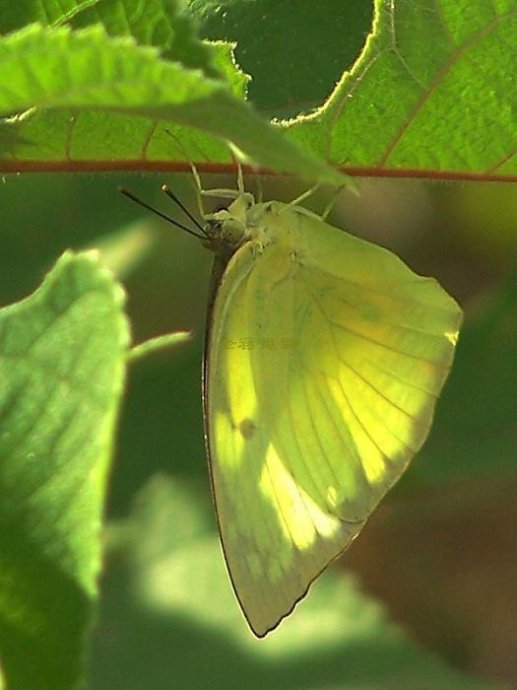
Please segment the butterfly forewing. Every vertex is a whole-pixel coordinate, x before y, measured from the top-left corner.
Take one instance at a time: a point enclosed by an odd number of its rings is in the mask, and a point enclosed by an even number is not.
[[[254,207],[254,223],[261,228],[260,243],[252,237],[233,255],[226,268],[214,300],[206,362],[205,412],[211,473],[222,544],[234,589],[252,630],[260,637],[275,627],[305,593],[313,579],[353,541],[376,504],[399,477],[428,434],[436,399],[451,365],[461,314],[459,307],[434,280],[418,277],[393,254],[331,226],[301,208],[275,202]]]

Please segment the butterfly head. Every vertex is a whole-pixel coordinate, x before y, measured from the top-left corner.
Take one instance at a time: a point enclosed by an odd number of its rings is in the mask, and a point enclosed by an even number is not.
[[[247,193],[241,193],[227,208],[218,211],[209,216],[205,227],[206,239],[202,244],[220,256],[228,258],[249,238],[249,227],[248,212],[255,204],[254,196]]]

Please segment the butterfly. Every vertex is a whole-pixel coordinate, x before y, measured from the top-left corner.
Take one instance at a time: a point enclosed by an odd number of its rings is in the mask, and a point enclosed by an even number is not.
[[[418,276],[391,252],[333,226],[297,203],[257,202],[239,184],[239,191],[214,191],[232,199],[228,207],[205,217],[206,225],[198,225],[203,243],[215,253],[212,294],[208,312],[203,381],[203,401],[206,445],[219,532],[227,568],[238,602],[253,633],[262,638],[289,615],[321,572],[352,543],[381,499],[400,477],[428,435],[437,399],[451,366],[462,317],[461,309],[434,279]],[[192,214],[167,190],[193,221]]]

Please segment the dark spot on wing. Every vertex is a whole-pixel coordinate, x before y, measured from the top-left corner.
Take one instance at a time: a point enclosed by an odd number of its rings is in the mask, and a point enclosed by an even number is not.
[[[252,419],[246,418],[241,421],[239,425],[239,429],[244,439],[248,440],[252,438],[257,428]]]

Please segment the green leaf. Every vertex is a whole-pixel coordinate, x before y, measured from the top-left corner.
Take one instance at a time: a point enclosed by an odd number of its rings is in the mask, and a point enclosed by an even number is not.
[[[141,495],[132,520],[115,528],[111,536],[113,566],[109,575],[100,626],[95,635],[88,687],[94,689],[155,690],[171,687],[209,689],[257,688],[359,690],[378,688],[398,690],[494,690],[503,686],[463,676],[433,654],[420,648],[397,626],[391,622],[380,605],[363,594],[352,576],[328,572],[294,616],[268,638],[259,642],[249,633],[232,594],[217,540],[207,528],[207,513],[198,507],[195,492],[163,478],[155,478]]]
[[[0,654],[8,690],[63,690],[71,688],[81,674],[84,637],[89,628],[97,593],[96,582],[100,566],[100,525],[117,411],[124,378],[124,355],[129,342],[128,326],[122,311],[123,293],[107,271],[100,267],[93,253],[66,254],[62,257],[34,295],[0,312],[0,639]]]
[[[65,22],[76,15],[76,13],[87,8],[92,4],[91,0],[19,0],[15,3],[0,3],[0,24],[2,28],[2,33],[6,34],[17,30],[31,23],[38,22],[50,26],[55,26]]]
[[[515,142],[515,117],[511,100],[517,68],[517,17],[514,0],[418,0],[395,0],[391,2],[375,0],[374,30],[368,39],[363,53],[350,72],[344,75],[330,98],[320,111],[305,121],[293,123],[290,129],[293,140],[301,142],[337,165],[379,174],[387,170],[422,171],[429,175],[446,172],[452,176],[465,177],[470,173],[502,176],[516,173]]]
[[[190,8],[207,37],[239,41],[236,56],[251,77],[251,101],[274,115],[300,116],[280,125],[301,148],[293,148],[241,101],[246,90],[246,76],[235,67],[229,43],[208,45],[199,41],[183,2],[111,0],[101,3],[33,3],[27,0],[20,10],[0,9],[13,27],[35,18],[55,26],[67,23],[76,28],[100,21],[111,38],[134,38],[140,45],[105,43],[98,35],[46,36],[39,47],[25,34],[5,36],[0,43],[10,50],[8,63],[3,64],[0,102],[11,103],[11,113],[18,108],[44,107],[51,109],[0,122],[0,150],[3,170],[156,169],[184,168],[184,160],[192,160],[209,170],[233,164],[222,138],[232,142],[260,166],[331,180],[310,156],[314,154],[354,174],[419,176],[468,179],[514,179],[516,175],[512,75],[517,71],[516,22],[511,0],[488,3],[484,0],[375,0],[374,25],[360,58],[351,66],[367,29],[370,4],[356,0],[321,3],[298,0],[288,4],[265,0],[189,1]],[[63,89],[56,93],[51,87],[51,73],[61,76]],[[328,100],[309,116],[302,116],[320,104],[338,79],[338,83]],[[46,99],[34,91],[36,84],[47,87]],[[142,52],[144,46],[157,47],[161,54]]]
[[[235,94],[243,96],[247,78],[235,67],[229,43],[211,44],[200,40],[197,36],[196,26],[192,21],[185,0],[146,0],[145,4],[137,3],[132,0],[106,0],[101,4],[83,0],[56,3],[52,0],[36,3],[32,0],[21,0],[15,4],[6,3],[0,7],[0,25],[6,33],[20,29],[30,23],[37,23],[51,27],[67,25],[77,29],[94,24],[102,24],[109,36],[132,37],[141,45],[154,46],[161,50],[161,55],[168,60],[176,60],[191,68],[199,68],[209,76],[226,76],[228,83],[233,85]]]
[[[200,71],[185,68],[179,64],[161,60],[154,48],[137,46],[128,38],[110,38],[100,26],[73,32],[67,28],[47,29],[35,25],[4,39],[0,46],[0,71],[3,77],[0,92],[0,112],[9,113],[29,108],[50,109],[72,108],[78,112],[58,114],[38,112],[34,117],[30,113],[10,121],[11,126],[24,128],[18,132],[20,144],[12,155],[17,158],[43,157],[47,160],[61,160],[65,154],[68,160],[102,157],[148,161],[156,157],[155,140],[162,141],[157,154],[163,157],[163,143],[184,159],[187,148],[171,132],[173,122],[197,128],[229,140],[249,156],[264,165],[310,177],[320,174],[329,181],[341,179],[323,164],[283,137],[280,131],[262,121],[249,106],[235,98],[225,82],[205,77]],[[229,148],[217,140],[211,143],[227,158],[231,160]],[[106,111],[138,115],[138,119],[107,115]],[[37,142],[44,142],[43,151],[37,151]],[[52,137],[47,130],[48,126],[54,129]]]
[[[199,40],[196,35],[196,30],[185,2],[181,0],[148,0],[143,4],[128,0],[109,0],[101,4],[97,3],[76,14],[70,25],[74,28],[81,28],[94,24],[102,24],[109,36],[132,36],[141,45],[155,46],[161,49],[161,55],[164,59],[181,62],[185,67],[201,69],[209,76],[216,77],[221,75],[213,68],[212,57],[212,46]]]

